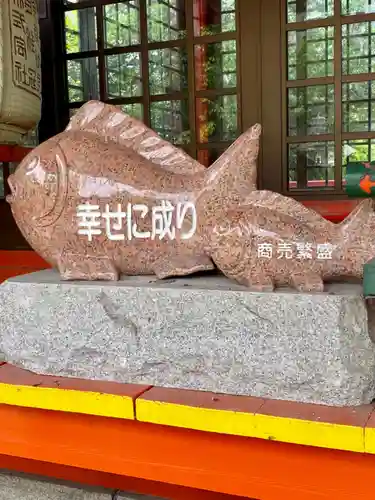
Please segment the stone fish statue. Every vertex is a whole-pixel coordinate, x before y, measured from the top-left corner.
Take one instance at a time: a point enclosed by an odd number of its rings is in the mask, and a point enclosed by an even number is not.
[[[62,279],[103,280],[117,280],[121,273],[128,275],[154,274],[159,278],[183,275],[218,268],[228,277],[254,290],[271,291],[276,286],[289,285],[300,291],[323,291],[324,281],[337,277],[362,277],[363,265],[375,256],[375,216],[371,199],[364,200],[341,224],[334,224],[292,199],[273,192],[256,190],[256,168],[261,128],[257,124],[246,132],[208,169],[177,148],[165,141],[139,121],[119,111],[116,107],[93,101],[84,105],[71,120],[65,131],[35,148],[23,161],[9,180],[12,195],[8,197],[16,221],[25,238],[41,256],[60,272]]]
[[[35,251],[60,272],[62,279],[97,280],[117,280],[121,273],[127,275],[156,274],[159,278],[182,275],[215,268],[210,252],[208,235],[229,210],[244,201],[252,190],[256,189],[256,167],[261,129],[260,125],[255,125],[238,138],[210,168],[206,168],[161,138],[142,123],[128,116],[116,107],[93,101],[85,104],[71,120],[66,130],[36,147],[20,164],[8,181],[11,193],[7,198],[20,231]]]
[[[324,282],[337,278],[363,278],[363,265],[375,257],[375,214],[372,199],[367,199],[360,203],[344,221],[339,224],[335,224],[326,220],[319,214],[305,207],[293,199],[268,191],[252,191],[243,205],[228,210],[219,223],[211,229],[211,236],[209,245],[211,257],[219,269],[228,277],[254,290],[263,291],[272,291],[275,286],[289,286],[303,292],[323,292]]]

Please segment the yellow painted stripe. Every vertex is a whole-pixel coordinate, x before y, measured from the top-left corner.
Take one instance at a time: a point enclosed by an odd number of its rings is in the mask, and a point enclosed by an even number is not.
[[[125,419],[134,419],[134,410],[132,397],[127,396],[117,395],[95,392],[72,390],[57,388],[50,388],[26,386],[0,383],[0,403],[5,404],[23,407],[69,412],[100,416],[111,417]]]
[[[356,452],[364,452],[365,448],[364,437],[364,429],[360,427],[303,420],[292,418],[280,417],[223,410],[208,409],[142,399],[136,399],[136,410],[137,420],[151,423],[218,433],[272,440],[288,443]]]
[[[375,428],[365,428],[365,452],[371,454],[375,454]]]

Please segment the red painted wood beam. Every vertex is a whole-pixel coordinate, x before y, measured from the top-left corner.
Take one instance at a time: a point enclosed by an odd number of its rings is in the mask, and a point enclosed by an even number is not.
[[[0,145],[0,162],[13,162],[17,163],[22,161],[22,159],[34,148],[30,148],[16,145]]]
[[[308,208],[312,209],[319,213],[325,218],[333,222],[338,223],[345,219],[358,204],[361,200],[354,199],[350,200],[305,200],[301,203]]]

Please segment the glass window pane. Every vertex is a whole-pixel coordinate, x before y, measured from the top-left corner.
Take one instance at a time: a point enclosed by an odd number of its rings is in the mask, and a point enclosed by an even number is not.
[[[342,26],[342,69],[344,75],[366,73],[375,71],[375,22],[364,22],[362,23],[357,23]]]
[[[65,44],[67,53],[74,53],[88,51],[97,49],[96,9],[93,7],[65,12]]]
[[[140,103],[128,103],[130,104],[125,104],[117,105],[116,107],[120,109],[125,113],[129,115],[142,121],[143,121],[143,105]]]
[[[132,0],[125,2],[106,5],[104,7],[104,33],[105,47],[110,48],[120,46],[128,46],[140,43],[140,31],[139,8],[139,0]]]
[[[368,162],[375,161],[375,139],[359,139],[357,140],[343,141],[342,156],[343,164],[346,164],[351,161],[355,162],[360,161]]]
[[[99,92],[99,85],[98,62],[98,58],[81,58],[83,59],[68,60],[67,63],[68,90],[69,96],[69,102],[77,102],[100,99]]]
[[[342,108],[343,120],[343,132],[366,132],[375,130],[375,81],[367,81],[365,82],[360,82],[346,83],[342,85],[342,100],[343,104]]]
[[[154,42],[173,40],[179,39],[185,37],[186,33],[185,0],[165,0],[161,2],[160,0],[147,0],[147,7],[148,29],[148,37],[149,41]]]
[[[287,0],[287,20],[289,23],[306,21],[308,20],[325,18],[333,15],[334,11],[334,0]]]
[[[220,96],[213,99],[201,98],[196,100],[197,130],[197,140],[202,143],[226,141],[233,141],[238,135],[237,112],[237,95],[226,95]]]
[[[288,117],[289,127],[288,134],[291,136],[301,136],[334,133],[334,85],[318,85],[312,86],[293,88],[288,89]]]
[[[375,12],[375,0],[341,0],[341,9],[343,15],[353,15],[359,13],[368,13]]]
[[[334,142],[313,142],[309,143],[288,144],[288,167],[289,189],[298,189],[313,188],[322,189],[326,188],[330,189],[334,187],[334,175],[335,153]]]
[[[288,31],[288,79],[291,80],[313,78],[329,76],[333,75],[334,32],[334,27],[322,27],[304,30],[292,31]]]
[[[236,43],[235,39],[226,41],[195,46],[195,65],[196,87],[197,90],[215,89],[236,87],[237,83],[237,70]]]
[[[152,50],[149,51],[149,78],[150,92],[152,95],[159,94],[166,94],[186,89],[188,84],[187,79],[187,68],[188,66],[186,49],[175,47],[173,48],[168,48]]]
[[[127,53],[106,56],[106,67],[107,89],[107,94],[108,98],[128,97],[133,97],[142,95],[141,63],[139,52],[133,52]]]
[[[151,103],[150,108],[151,128],[155,131],[162,137],[172,143],[180,145],[190,143],[189,114],[188,103],[187,99],[182,101],[160,101]]]
[[[357,140],[344,141],[342,145],[342,163],[343,167],[342,170],[343,184],[345,183],[346,169],[347,163],[352,162],[370,162],[375,161],[375,139],[361,139]]]
[[[236,0],[193,0],[194,24],[194,32],[195,36],[211,35],[236,30]]]

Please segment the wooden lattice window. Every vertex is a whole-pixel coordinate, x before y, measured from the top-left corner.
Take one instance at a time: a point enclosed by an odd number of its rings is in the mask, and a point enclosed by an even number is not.
[[[182,147],[207,166],[229,146],[242,130],[241,124],[238,53],[238,6],[236,0],[92,0],[72,1],[66,0],[64,4],[65,65],[66,83],[66,121],[86,100],[97,99],[111,103],[142,120],[166,139]]]
[[[283,78],[282,102],[283,110],[282,126],[283,134],[283,191],[293,194],[316,191],[342,196],[346,165],[349,160],[375,160],[375,0],[282,0],[281,4],[283,65]]]

